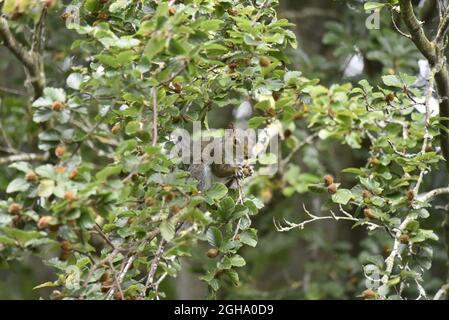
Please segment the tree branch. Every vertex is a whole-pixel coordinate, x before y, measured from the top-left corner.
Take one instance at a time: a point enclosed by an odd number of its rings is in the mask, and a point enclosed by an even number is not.
[[[410,0],[400,0],[399,4],[401,11],[401,15],[409,31],[415,45],[428,61],[431,68],[436,70],[435,76],[435,80],[438,92],[440,98],[439,109],[440,116],[444,118],[449,118],[449,75],[447,69],[447,65],[442,52],[443,48],[439,43],[430,41],[427,37],[422,27],[413,10],[413,6]],[[440,124],[444,127],[440,129],[440,140],[442,152],[446,162],[446,167],[449,172],[449,134],[445,129],[449,128],[449,120],[441,120]],[[438,33],[444,37],[445,32],[441,30],[447,27],[447,22],[444,21],[449,17],[445,16],[442,19]]]
[[[31,50],[30,51],[15,38],[10,29],[8,23],[6,19],[0,16],[0,37],[3,41],[3,43],[16,57],[24,66],[29,74],[29,80],[33,87],[34,91],[34,100],[41,96],[45,87],[45,75],[43,71],[43,65],[37,53]]]
[[[157,90],[154,86],[152,89],[152,93],[153,103],[152,102],[153,121],[152,125],[153,127],[152,146],[156,146],[157,144],[158,137],[157,124],[157,120],[158,116],[157,111]]]
[[[448,29],[449,25],[449,5],[446,9],[442,19],[439,24],[437,35],[436,34],[435,41],[436,43],[440,43],[443,41]]]
[[[400,4],[401,15],[409,31],[413,41],[417,47],[421,52],[429,61],[431,65],[435,65],[437,61],[437,56],[435,46],[427,37],[421,25],[421,22],[417,18],[413,10],[413,7],[410,0],[400,0],[399,4]]]
[[[437,196],[444,194],[449,194],[449,187],[444,187],[442,188],[438,188],[430,191],[423,195],[418,197],[418,200],[424,202],[430,201],[431,200]]]
[[[18,161],[45,161],[49,158],[49,154],[48,153],[42,154],[29,153],[25,153],[21,154],[17,154],[5,157],[1,157],[0,160],[0,165],[11,163]]]
[[[154,285],[154,277],[156,273],[159,262],[164,252],[167,242],[163,239],[161,239],[161,241],[151,265],[149,274],[148,275],[146,283],[144,292],[146,292],[146,290]]]

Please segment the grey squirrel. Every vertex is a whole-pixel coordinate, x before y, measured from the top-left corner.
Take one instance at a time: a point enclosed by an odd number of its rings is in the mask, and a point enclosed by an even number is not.
[[[232,188],[238,186],[242,180],[253,175],[253,168],[248,164],[249,156],[249,145],[248,141],[239,141],[235,136],[231,136],[232,142],[232,153],[233,157],[232,161],[228,162],[223,158],[226,146],[222,143],[214,145],[215,141],[201,141],[201,153],[205,152],[209,156],[217,160],[215,152],[217,147],[222,149],[218,159],[222,161],[206,160],[202,159],[201,163],[191,164],[188,169],[192,177],[193,177],[199,181],[199,190],[203,191],[209,188],[215,180],[216,181],[222,182]],[[240,150],[240,157],[236,155],[239,154],[236,150]],[[230,128],[234,130],[233,126]]]

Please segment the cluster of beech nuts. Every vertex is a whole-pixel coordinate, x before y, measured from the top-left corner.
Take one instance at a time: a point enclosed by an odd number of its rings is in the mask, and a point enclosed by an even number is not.
[[[331,194],[335,194],[337,191],[337,186],[334,182],[334,180],[332,176],[331,175],[327,175],[323,177],[324,183],[324,184],[327,188],[328,193]]]

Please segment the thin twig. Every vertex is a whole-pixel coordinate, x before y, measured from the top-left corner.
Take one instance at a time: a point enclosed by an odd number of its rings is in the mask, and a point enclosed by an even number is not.
[[[157,110],[157,92],[156,87],[153,87],[152,90],[152,95],[153,101],[152,105],[153,115],[153,130],[152,145],[155,146],[157,145],[158,136],[157,123],[157,117],[158,119]]]
[[[27,153],[23,153],[21,154],[16,154],[4,157],[0,157],[0,165],[2,165],[19,161],[44,161],[48,160],[49,156],[48,152],[43,154]]]
[[[167,243],[164,239],[161,239],[160,243],[152,262],[145,286],[145,290],[142,292],[144,293],[146,292],[148,288],[153,287],[154,283],[154,277],[156,273],[158,265],[164,251],[165,247]]]
[[[274,224],[277,231],[282,232],[289,231],[297,228],[301,230],[308,224],[316,221],[323,220],[334,220],[338,221],[341,220],[345,220],[360,223],[367,226],[369,230],[373,230],[380,227],[380,226],[374,223],[368,221],[364,221],[356,218],[351,215],[347,212],[340,205],[340,212],[344,215],[340,215],[335,214],[332,210],[330,210],[331,216],[317,216],[311,213],[306,208],[303,203],[303,208],[305,213],[311,218],[300,223],[293,223],[284,219],[284,223],[288,226],[283,226],[278,222],[273,219]]]

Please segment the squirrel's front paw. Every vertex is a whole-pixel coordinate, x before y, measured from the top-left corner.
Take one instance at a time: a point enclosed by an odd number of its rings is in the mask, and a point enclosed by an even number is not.
[[[236,171],[235,177],[240,180],[242,180],[245,178],[252,176],[254,173],[254,171],[252,167],[248,165],[242,165],[244,166],[239,166],[237,170]]]

